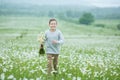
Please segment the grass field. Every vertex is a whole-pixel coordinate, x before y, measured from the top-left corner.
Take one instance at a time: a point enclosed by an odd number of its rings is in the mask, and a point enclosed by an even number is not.
[[[63,33],[65,38],[65,42],[62,46],[60,55],[59,60],[59,74],[55,76],[53,75],[52,74],[51,78],[47,78],[46,71],[47,60],[46,59],[46,55],[38,57],[38,53],[39,47],[39,42],[37,42],[37,37],[40,32],[45,30],[48,29],[48,24],[49,18],[47,17],[20,17],[4,16],[0,16],[0,79],[3,80],[10,80],[8,79],[15,80],[120,80],[120,30],[117,30],[116,25],[119,24],[120,20],[98,20],[93,24],[89,26],[85,25],[81,25],[76,23],[62,20],[58,19],[58,27]],[[100,27],[95,27],[94,24],[98,24],[98,23],[102,24],[106,24],[104,28]]]

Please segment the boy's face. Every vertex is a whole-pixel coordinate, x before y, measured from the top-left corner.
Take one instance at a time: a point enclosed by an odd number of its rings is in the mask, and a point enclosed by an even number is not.
[[[56,21],[51,21],[49,25],[50,27],[50,29],[56,29],[57,23]]]

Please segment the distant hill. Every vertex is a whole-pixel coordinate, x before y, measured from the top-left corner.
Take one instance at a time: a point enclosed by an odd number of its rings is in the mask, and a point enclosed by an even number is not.
[[[30,16],[28,15],[33,16],[57,16],[61,15],[63,16],[72,17],[74,18],[79,17],[81,16],[83,12],[89,12],[94,13],[92,14],[96,17],[94,18],[102,19],[100,18],[105,19],[103,18],[108,19],[120,19],[120,7],[102,8],[95,7],[91,6],[92,7],[88,6],[72,6],[68,5],[70,6],[66,5],[68,6],[64,5],[59,6],[55,5],[57,6],[53,5],[55,6],[47,5],[23,5],[25,4],[21,5],[22,4],[4,3],[6,4],[1,4],[0,7],[0,15],[10,15],[19,16],[17,15],[22,16],[26,15]]]

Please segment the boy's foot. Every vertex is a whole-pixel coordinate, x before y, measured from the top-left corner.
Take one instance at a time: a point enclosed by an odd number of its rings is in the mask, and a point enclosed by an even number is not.
[[[52,71],[53,74],[56,75],[58,74],[58,71]]]

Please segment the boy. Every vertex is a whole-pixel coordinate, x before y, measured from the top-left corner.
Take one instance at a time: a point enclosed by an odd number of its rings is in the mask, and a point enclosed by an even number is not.
[[[60,44],[63,44],[64,40],[63,36],[61,32],[61,31],[56,28],[57,27],[57,23],[56,19],[50,19],[49,22],[49,30],[45,31],[45,41],[46,51],[48,64],[47,65],[48,71],[47,69],[48,74],[51,74],[52,69],[52,65],[54,69],[57,73],[58,68],[57,70],[58,58],[60,50]]]

